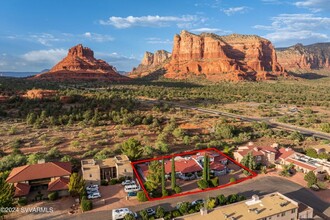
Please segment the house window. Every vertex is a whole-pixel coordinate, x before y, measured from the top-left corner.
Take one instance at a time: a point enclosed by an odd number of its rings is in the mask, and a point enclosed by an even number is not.
[[[295,213],[295,211],[297,210],[293,209],[292,208],[291,213]]]
[[[281,213],[282,218],[284,215],[285,217],[285,212]]]
[[[92,178],[92,174],[89,174],[89,177]]]

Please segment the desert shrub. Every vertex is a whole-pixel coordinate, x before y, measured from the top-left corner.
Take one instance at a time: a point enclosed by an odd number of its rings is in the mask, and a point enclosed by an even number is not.
[[[172,212],[172,216],[175,217],[173,218],[181,216],[181,213],[177,210],[173,210]]]
[[[219,179],[220,178],[216,177],[210,180],[210,184],[212,187],[216,187],[219,186]]]
[[[209,187],[208,182],[206,180],[202,179],[197,182],[199,188],[203,190]]]
[[[137,191],[137,197],[138,201],[143,202],[147,201],[148,200],[144,192],[143,191],[139,191],[138,193]]]
[[[180,186],[176,186],[175,185],[174,190],[176,194],[181,193],[181,191],[182,191]]]
[[[93,206],[92,201],[86,199],[82,199],[81,202],[81,207],[82,211],[87,211],[92,210]]]
[[[52,192],[48,194],[48,196],[49,200],[53,201],[57,199],[58,197],[58,192],[56,191],[54,192]]]
[[[208,198],[207,202],[206,200],[207,208],[208,209],[213,209],[217,204],[217,199],[215,198]]]
[[[28,201],[26,197],[21,197],[23,198],[19,198],[17,202],[19,206],[23,206],[27,205]]]
[[[119,183],[118,179],[111,179],[109,182],[110,185],[114,185],[118,183]]]

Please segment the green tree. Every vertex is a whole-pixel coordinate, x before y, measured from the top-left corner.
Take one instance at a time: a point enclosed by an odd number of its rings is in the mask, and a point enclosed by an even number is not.
[[[140,141],[137,140],[133,138],[129,138],[129,139],[121,144],[121,149],[122,153],[128,156],[130,160],[134,160],[138,159],[142,156],[143,152],[143,148]]]
[[[219,205],[221,206],[226,204],[227,202],[227,197],[222,194],[221,194],[217,197],[218,199]]]
[[[125,215],[124,220],[135,220],[135,218],[133,214],[129,213]]]
[[[189,202],[182,202],[179,206],[179,210],[182,215],[183,215],[187,214],[189,210],[190,204]]]
[[[228,139],[233,138],[235,134],[236,130],[236,129],[233,125],[225,124],[219,124],[221,125],[217,125],[215,130],[215,134],[221,138]]]
[[[164,159],[162,159],[161,176],[161,180],[162,194],[163,198],[164,196],[168,196],[168,193],[166,189],[165,176],[165,170]]]
[[[245,155],[242,159],[240,163],[244,166],[250,169],[251,170],[255,170],[257,166],[253,156],[251,151],[250,153],[249,151],[249,153]],[[249,172],[244,172],[247,173]]]
[[[184,133],[182,129],[181,128],[178,128],[174,129],[174,131],[172,133],[175,138],[179,139],[183,137],[184,135]]]
[[[139,213],[142,219],[143,220],[148,220],[149,218],[149,216],[147,212],[145,211],[147,210],[141,210]]]
[[[144,202],[148,200],[144,192],[143,191],[139,191],[138,193],[137,191],[137,198],[139,202]]]
[[[28,164],[35,164],[39,161],[37,160],[45,159],[45,155],[39,152],[35,153],[33,153],[28,156],[27,160]]]
[[[0,207],[14,207],[14,194],[15,190],[12,184],[7,183],[5,180],[4,176],[0,176]],[[7,212],[3,212],[1,209],[0,214],[1,217],[3,218],[4,215],[8,214]]]
[[[158,189],[160,187],[161,183],[161,177],[162,173],[161,164],[156,160],[153,161],[149,163],[148,170],[147,180],[145,183],[146,187],[149,192],[151,192]]]
[[[72,173],[70,177],[70,180],[68,185],[69,191],[72,196],[78,196],[82,197],[85,192],[85,182],[82,177],[82,176],[77,173]]]
[[[171,162],[171,189],[174,190],[176,186],[176,175],[175,166],[175,162],[174,157],[172,157]]]
[[[310,157],[317,158],[318,158],[318,155],[316,150],[312,148],[308,148],[307,150],[306,148],[306,155]]]
[[[156,210],[156,216],[155,214],[156,218],[163,218],[165,214],[165,211],[163,207],[159,206],[158,206]]]
[[[309,171],[304,177],[304,180],[307,181],[307,186],[310,187],[313,185],[317,183],[317,178],[313,171]]]
[[[203,165],[203,180],[208,181],[209,181],[210,177],[210,168],[209,157],[206,153],[204,156]]]

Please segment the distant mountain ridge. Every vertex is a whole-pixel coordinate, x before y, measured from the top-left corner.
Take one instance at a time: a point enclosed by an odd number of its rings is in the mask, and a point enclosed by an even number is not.
[[[278,61],[286,70],[291,71],[297,73],[304,73],[316,71],[330,71],[330,42],[326,43],[318,43],[305,46],[301,44],[297,44],[289,47],[276,49]]]

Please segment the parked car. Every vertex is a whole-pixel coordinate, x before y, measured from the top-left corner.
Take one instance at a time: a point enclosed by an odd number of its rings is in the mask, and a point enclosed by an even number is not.
[[[86,197],[89,199],[93,199],[102,197],[101,196],[101,194],[99,193],[92,193],[93,194],[90,194]]]
[[[152,208],[147,208],[146,211],[149,216],[155,215],[156,213],[154,209]]]
[[[131,211],[127,208],[119,208],[121,209],[116,209],[112,210],[112,218],[113,220],[122,219],[124,218],[126,214],[131,213]]]
[[[205,200],[203,199],[199,199],[194,201],[190,204],[193,206],[197,205],[198,204],[204,204]]]
[[[134,192],[128,192],[128,196],[131,197],[137,196],[137,192],[133,191]]]
[[[180,179],[185,180],[192,180],[196,179],[196,178],[195,174],[191,174],[190,176],[182,175],[179,176]]]
[[[121,186],[131,185],[135,184],[135,181],[133,180],[126,180],[121,183],[123,185]]]
[[[124,191],[128,193],[128,192],[132,192],[139,191],[140,190],[140,186],[134,185],[126,185],[124,189]]]
[[[90,185],[86,187],[86,190],[92,191],[93,190],[98,190],[98,185]]]

